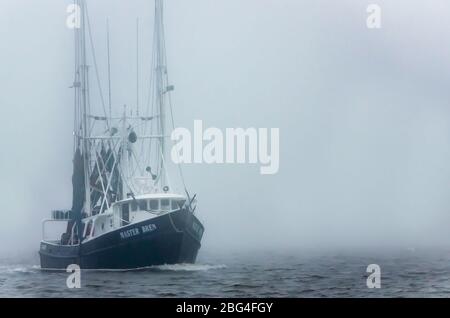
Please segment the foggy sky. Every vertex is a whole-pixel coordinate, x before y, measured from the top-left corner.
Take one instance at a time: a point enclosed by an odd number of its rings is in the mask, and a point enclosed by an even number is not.
[[[202,119],[205,127],[280,127],[280,169],[277,175],[260,175],[257,165],[184,165],[184,173],[190,192],[198,194],[198,215],[206,227],[203,249],[228,248],[258,248],[387,245],[411,247],[423,245],[450,245],[450,3],[445,0],[352,1],[348,0],[168,0],[164,3],[169,76],[175,87],[173,98],[176,125],[192,129],[194,119]],[[71,170],[73,115],[73,61],[73,32],[66,27],[68,0],[0,0],[0,105],[1,125],[0,190],[2,201],[0,232],[0,255],[38,252],[42,219],[49,216],[50,210],[69,208],[71,203]],[[141,0],[96,0],[88,2],[103,89],[106,90],[106,17],[110,18],[111,32],[113,106],[135,103],[135,17],[141,19],[141,99],[146,101],[153,27],[153,2]],[[366,6],[376,2],[382,7],[382,30],[369,30],[366,26]],[[91,72],[91,100],[93,104],[101,101]]]

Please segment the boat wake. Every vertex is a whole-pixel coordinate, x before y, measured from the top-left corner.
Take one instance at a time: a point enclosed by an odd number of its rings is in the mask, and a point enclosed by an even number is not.
[[[179,264],[173,264],[157,265],[151,266],[132,269],[80,269],[84,272],[137,272],[145,271],[162,272],[192,272],[203,271],[218,270],[227,268],[227,266],[223,264],[214,265],[210,264],[197,264],[181,263]],[[38,271],[49,272],[66,272],[66,269],[41,269],[40,266],[34,265],[35,266],[21,267],[20,266],[14,267],[8,267],[7,271],[12,272],[34,272]]]
[[[202,271],[217,270],[226,268],[227,266],[223,264],[218,265],[202,264],[190,264],[185,263],[181,264],[177,264],[152,266],[147,269],[159,271]]]

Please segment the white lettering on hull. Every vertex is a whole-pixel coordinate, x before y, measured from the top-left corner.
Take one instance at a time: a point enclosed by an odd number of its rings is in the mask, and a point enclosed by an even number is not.
[[[126,239],[140,235],[142,233],[149,233],[155,231],[157,228],[155,224],[146,224],[148,225],[144,225],[141,227],[141,231],[139,228],[134,228],[124,231],[120,232],[120,235],[121,239]]]

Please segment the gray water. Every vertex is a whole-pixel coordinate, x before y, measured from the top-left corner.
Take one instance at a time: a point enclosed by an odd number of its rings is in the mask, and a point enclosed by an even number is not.
[[[0,261],[0,297],[446,297],[450,296],[450,250],[426,250],[402,249],[397,250],[370,252],[364,250],[339,252],[335,251],[321,252],[314,251],[254,252],[213,252],[201,251],[197,264],[186,264],[155,266],[144,269],[129,271],[110,271],[82,270],[81,275],[81,289],[67,289],[66,282],[68,275],[65,271],[49,272],[40,269],[38,257],[33,256],[25,260],[4,259]],[[381,289],[369,289],[366,285],[367,274],[366,269],[368,265],[375,263],[381,267]]]

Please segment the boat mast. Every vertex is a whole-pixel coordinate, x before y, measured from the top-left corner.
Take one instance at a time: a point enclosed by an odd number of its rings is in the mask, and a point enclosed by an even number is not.
[[[84,166],[85,198],[84,212],[89,215],[91,214],[89,172],[90,160],[89,142],[88,138],[89,134],[88,110],[88,70],[86,54],[86,39],[85,28],[86,24],[85,19],[85,0],[75,0],[76,9],[80,11],[77,16],[80,18],[80,26],[75,28],[75,65],[76,69],[74,86],[75,90],[75,106],[77,115],[75,123],[76,149],[81,148]]]
[[[156,79],[157,105],[159,109],[159,132],[161,136],[160,141],[161,158],[160,167],[160,184],[163,188],[166,184],[166,166],[165,162],[166,158],[166,122],[165,95],[164,79],[167,73],[165,62],[165,45],[164,36],[163,13],[163,0],[155,0],[155,25],[156,47]]]

